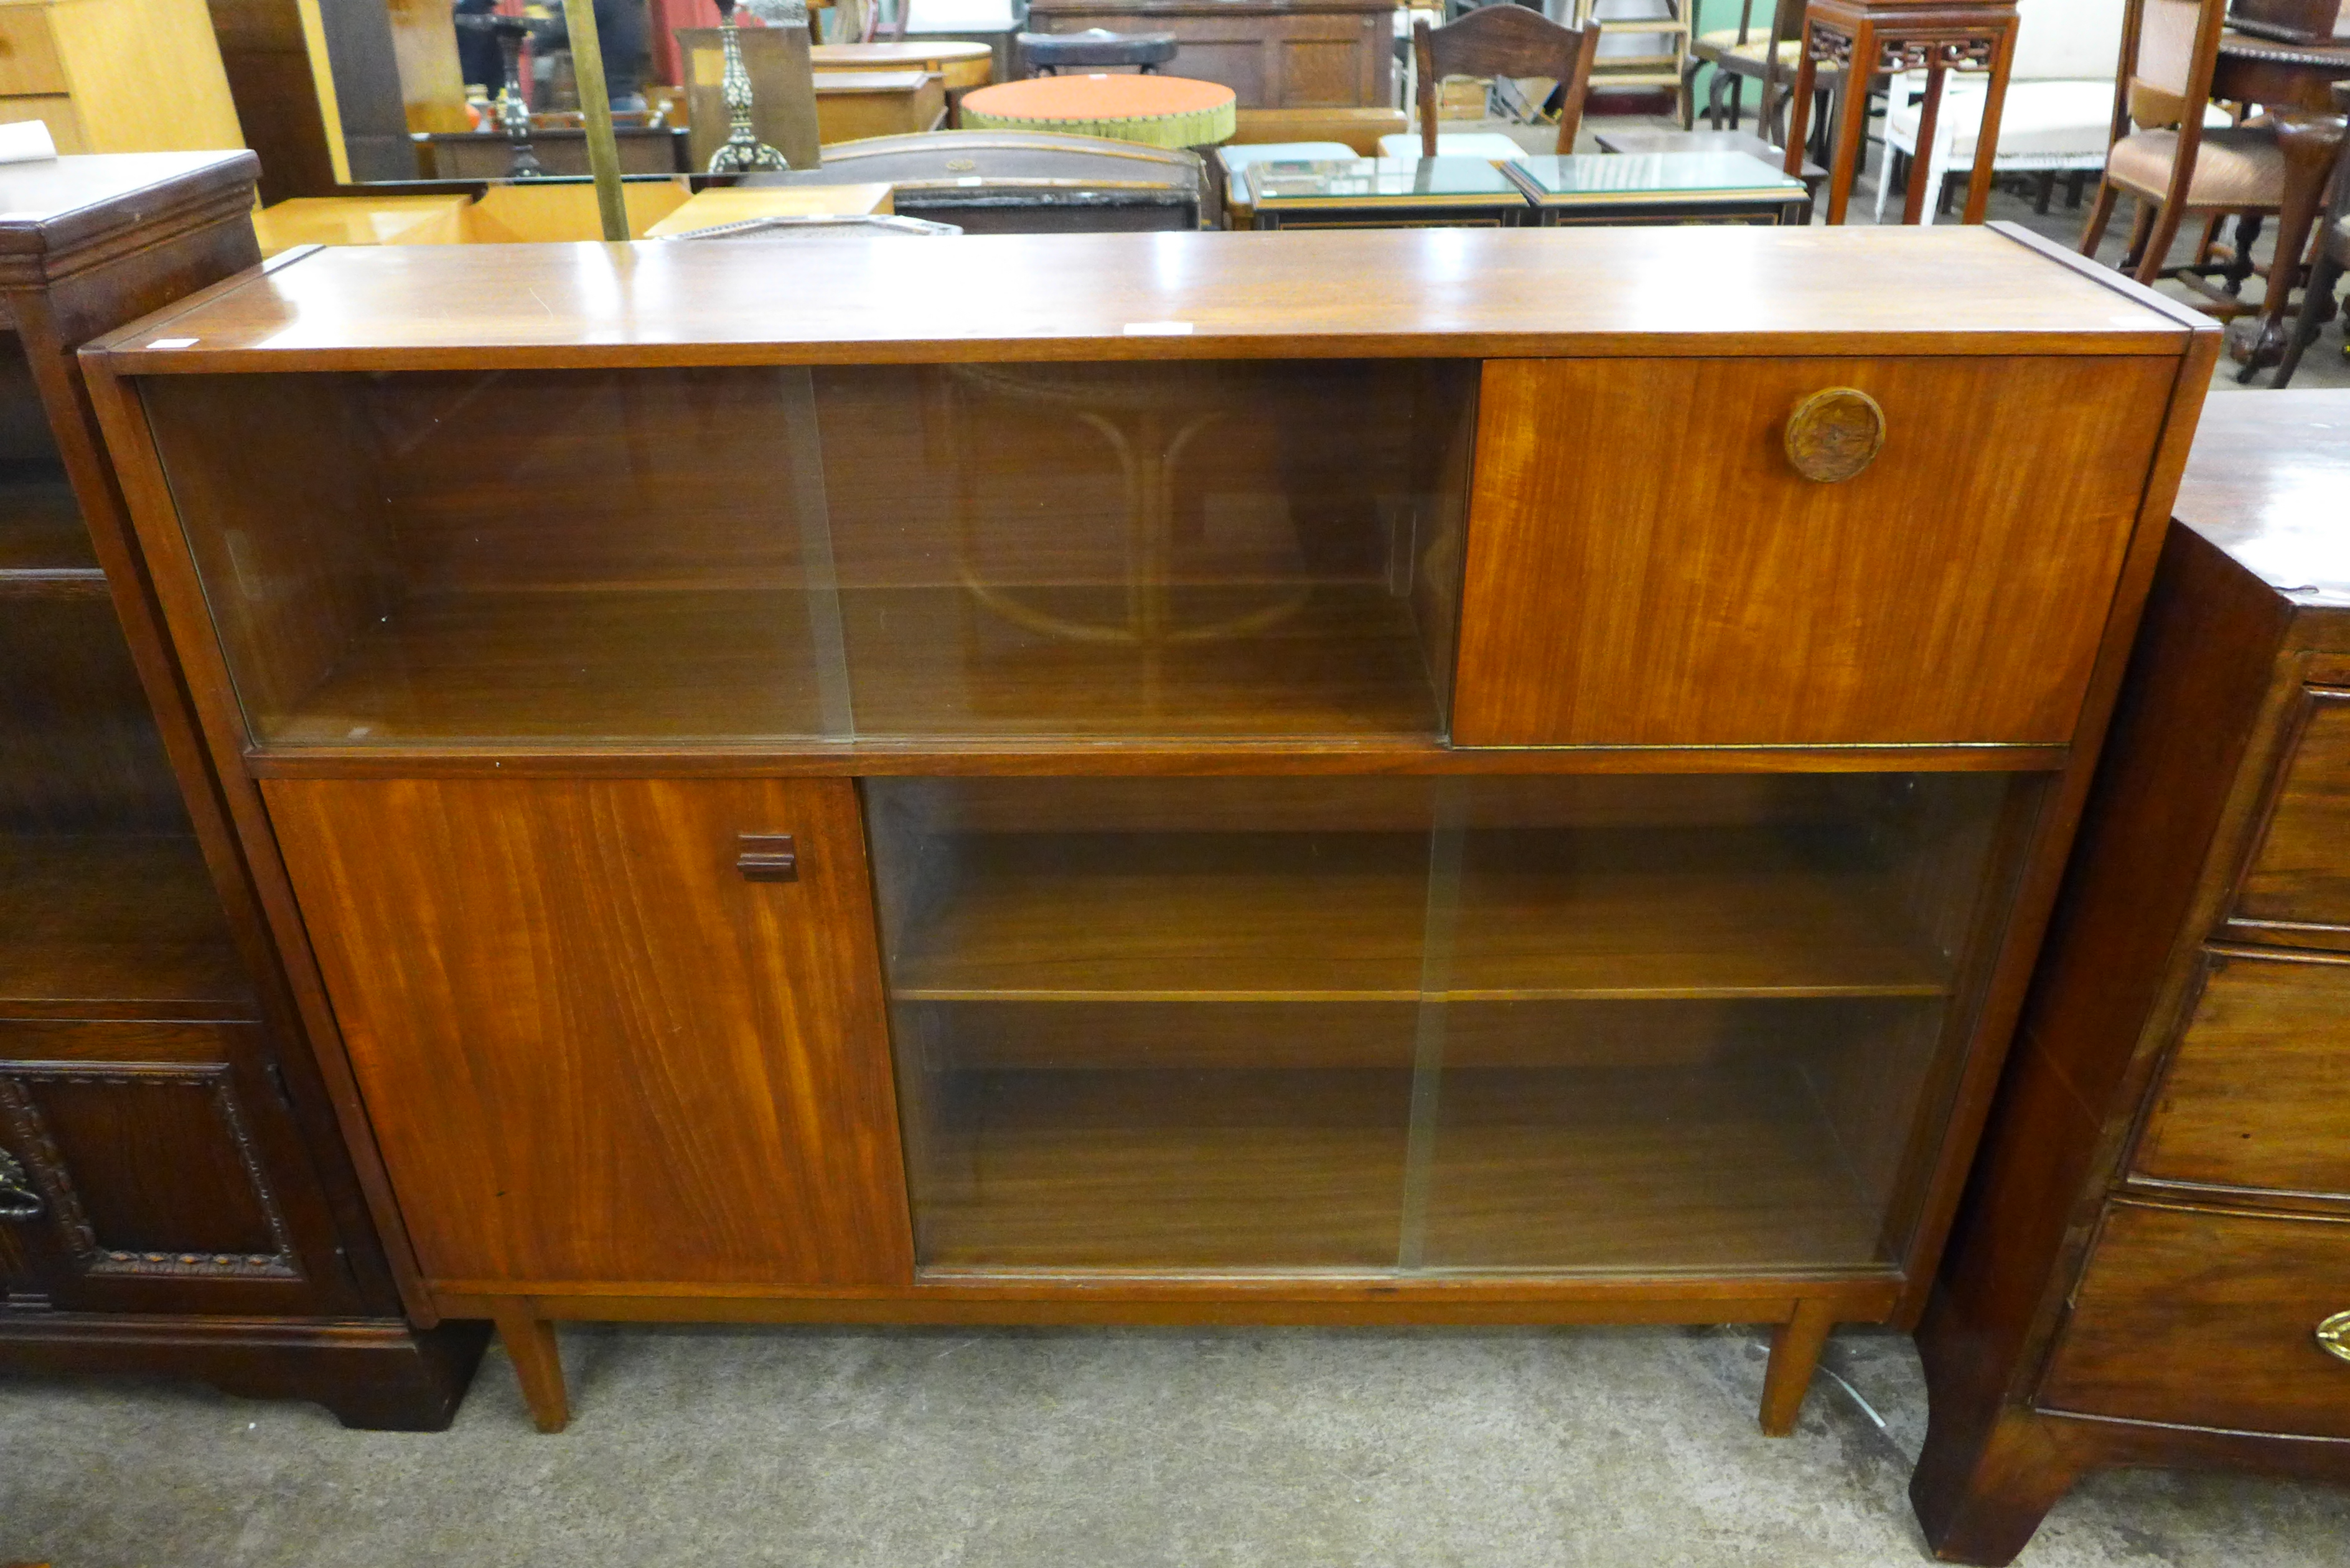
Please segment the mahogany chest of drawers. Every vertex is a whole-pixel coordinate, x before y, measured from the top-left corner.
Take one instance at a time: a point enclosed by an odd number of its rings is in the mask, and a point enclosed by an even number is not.
[[[2083,1470],[2105,1465],[2225,1465],[2334,1480],[2350,1479],[2350,392],[2216,399],[2206,411],[2077,850],[1978,1166],[1919,1337],[1933,1397],[1931,1433],[1911,1491],[1937,1554],[1954,1562],[2006,1563]]]

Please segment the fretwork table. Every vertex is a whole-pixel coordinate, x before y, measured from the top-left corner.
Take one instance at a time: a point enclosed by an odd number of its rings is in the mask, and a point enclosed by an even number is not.
[[[1852,60],[1870,62],[1857,76],[1863,85],[1877,73],[1924,68],[1929,74],[1919,124],[1919,145],[1931,145],[1940,108],[1945,77],[1952,69],[1987,70],[1990,76],[1963,223],[1982,223],[1993,178],[1995,152],[2018,24],[2014,0],[1812,0],[1805,12],[1800,61],[1789,109],[1786,172],[1799,175],[1816,71],[1822,64],[1845,66],[1846,90],[1840,92],[1825,223],[1843,223],[1867,119],[1866,92],[1854,96]],[[1916,224],[1923,216],[1927,182],[1913,182],[1905,202],[1903,223]]]

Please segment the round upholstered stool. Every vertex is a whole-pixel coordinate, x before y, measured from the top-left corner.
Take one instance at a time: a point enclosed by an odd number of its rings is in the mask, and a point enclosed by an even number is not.
[[[1235,132],[1237,99],[1231,87],[1175,77],[1120,74],[1037,78],[975,89],[963,99],[962,119],[966,129],[1004,129],[1099,137],[1170,148],[1192,148],[1223,142]]]
[[[1019,33],[1016,38],[1026,70],[1033,76],[1045,76],[1073,68],[1088,70],[1132,66],[1148,74],[1175,57],[1179,47],[1174,34],[1162,32],[1119,34],[1100,27],[1066,34]]]

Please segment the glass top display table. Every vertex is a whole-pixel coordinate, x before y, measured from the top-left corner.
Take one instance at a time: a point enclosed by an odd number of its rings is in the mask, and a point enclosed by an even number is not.
[[[1499,171],[1524,193],[1541,226],[1595,224],[1719,223],[1773,225],[1806,223],[1812,208],[1809,191],[1801,180],[1783,173],[1748,153],[1735,151],[1609,155],[1531,156],[1501,165]]]
[[[1387,160],[1270,161],[1250,166],[1244,182],[1252,201],[1254,228],[1518,227],[1527,217],[1526,196],[1494,163],[1476,157]]]

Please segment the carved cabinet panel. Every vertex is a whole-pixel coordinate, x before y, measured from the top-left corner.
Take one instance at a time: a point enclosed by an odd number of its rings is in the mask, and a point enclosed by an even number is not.
[[[160,1297],[182,1311],[316,1313],[348,1310],[349,1292],[311,1185],[285,1178],[301,1161],[274,1075],[258,1064],[258,1024],[18,1020],[0,1022],[0,1220],[10,1235],[6,1290],[13,1298],[41,1297],[55,1308],[107,1312],[156,1310]]]

